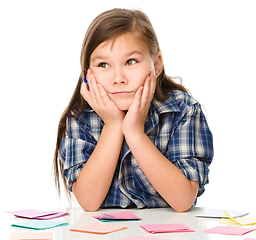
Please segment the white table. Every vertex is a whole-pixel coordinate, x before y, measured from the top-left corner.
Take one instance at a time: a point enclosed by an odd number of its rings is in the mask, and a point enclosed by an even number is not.
[[[125,225],[129,229],[103,235],[74,232],[70,231],[70,227],[77,227],[98,221],[100,221],[92,217],[95,215],[99,215],[105,213],[110,213],[120,211],[123,209],[102,209],[96,212],[86,212],[80,208],[57,209],[60,211],[66,211],[70,213],[70,215],[62,218],[54,219],[60,221],[66,221],[70,224],[67,226],[54,228],[43,231],[52,231],[54,236],[54,240],[82,240],[86,239],[95,240],[99,239],[104,240],[122,240],[122,239],[134,236],[140,236],[175,240],[179,239],[186,240],[229,240],[241,240],[247,238],[256,238],[256,231],[240,236],[223,235],[202,233],[202,231],[212,227],[219,226],[219,219],[200,218],[194,216],[206,210],[203,208],[199,208],[195,207],[184,213],[176,213],[170,208],[142,209],[144,210],[134,209],[130,209],[133,213],[142,219],[141,221],[135,221],[117,222],[116,224]],[[186,233],[172,233],[150,234],[140,227],[140,225],[147,224],[153,224],[156,223],[183,223],[194,229],[196,232]],[[0,240],[6,240],[10,239],[10,232],[33,231],[9,226],[14,223],[28,221],[25,219],[17,218],[4,212],[0,212]],[[249,216],[256,216],[249,214]],[[252,225],[247,227],[254,226]]]

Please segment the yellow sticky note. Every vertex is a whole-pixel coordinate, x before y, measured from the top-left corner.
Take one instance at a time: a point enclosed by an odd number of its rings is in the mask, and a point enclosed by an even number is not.
[[[256,224],[256,218],[248,217],[233,218],[227,211],[225,211],[225,215],[230,219],[235,222],[241,225],[251,225]]]
[[[240,224],[236,222],[231,219],[227,218],[222,218],[219,223],[219,224],[234,225],[239,225],[240,227]]]

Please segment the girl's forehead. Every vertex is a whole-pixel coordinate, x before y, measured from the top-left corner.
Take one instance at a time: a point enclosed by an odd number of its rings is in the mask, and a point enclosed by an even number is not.
[[[138,50],[145,53],[149,52],[149,48],[148,48],[147,44],[138,37],[133,34],[129,33],[125,33],[125,34],[120,35],[115,38],[111,39],[108,40],[103,42],[96,48],[92,54],[93,56],[93,53],[101,51],[115,51],[115,50],[119,51],[121,50],[122,52],[126,50],[132,50],[130,49],[137,50]]]

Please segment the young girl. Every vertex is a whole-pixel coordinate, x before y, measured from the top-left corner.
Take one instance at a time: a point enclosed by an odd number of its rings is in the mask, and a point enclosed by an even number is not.
[[[204,192],[204,187],[208,180],[208,168],[213,158],[213,147],[212,136],[199,103],[189,95],[187,90],[165,74],[162,57],[157,38],[150,21],[145,14],[138,10],[112,9],[101,14],[90,24],[84,39],[81,55],[81,72],[77,86],[71,99],[60,120],[54,162],[56,184],[59,190],[59,175],[60,173],[68,189],[72,191],[81,207],[88,211],[94,211],[106,207],[135,207],[139,208],[170,207],[179,212],[185,211],[195,204],[196,198]]]

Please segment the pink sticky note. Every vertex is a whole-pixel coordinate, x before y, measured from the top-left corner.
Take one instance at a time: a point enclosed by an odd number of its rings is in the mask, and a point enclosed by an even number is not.
[[[35,239],[42,240],[53,240],[53,233],[51,232],[15,232],[10,234],[10,240],[37,240]]]
[[[93,216],[96,218],[102,220],[140,220],[140,218],[139,218],[135,215],[129,210],[125,210],[127,211],[122,211],[109,214],[103,214],[99,216]]]
[[[133,236],[133,237],[122,239],[123,240],[157,240],[155,239],[160,240],[168,240],[166,239],[158,238],[144,237],[137,236]]]
[[[256,238],[246,238],[243,240],[256,240]]]
[[[194,232],[194,230],[186,225],[187,224],[149,224],[145,225],[141,225],[141,227],[145,229],[147,231],[151,233],[159,233],[182,232]]]
[[[34,219],[38,219],[47,220],[63,216],[67,215],[69,214],[65,212],[49,211],[43,211],[31,209],[26,209],[28,210],[9,211],[6,212],[14,215],[14,216],[22,218]]]
[[[71,231],[82,232],[86,233],[101,234],[105,234],[115,232],[121,230],[127,229],[126,227],[121,225],[116,225],[107,223],[103,223],[95,222],[97,223],[93,223],[77,228],[73,228],[69,230]]]
[[[256,228],[249,228],[235,227],[223,226],[219,226],[217,227],[211,228],[202,232],[207,233],[214,233],[218,234],[235,235],[240,235],[240,236],[250,232],[256,230]]]

